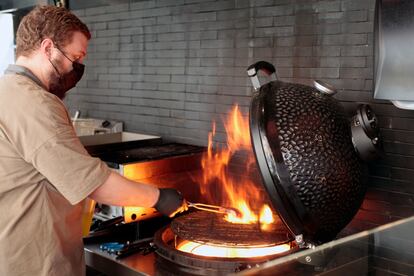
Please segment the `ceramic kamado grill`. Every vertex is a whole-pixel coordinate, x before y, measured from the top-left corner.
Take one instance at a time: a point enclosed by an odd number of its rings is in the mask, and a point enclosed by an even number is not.
[[[250,66],[247,71],[255,90],[250,106],[249,120],[250,138],[263,187],[273,208],[279,217],[265,232],[259,224],[234,224],[223,220],[223,214],[201,211],[190,213],[174,219],[169,226],[157,232],[154,239],[157,250],[159,268],[163,266],[166,272],[174,268],[174,273],[204,275],[229,273],[258,265],[268,260],[294,252],[303,248],[309,248],[331,240],[351,221],[361,205],[366,189],[364,181],[364,162],[376,158],[381,147],[376,118],[369,106],[360,105],[355,116],[349,119],[342,106],[333,96],[336,92],[335,88],[321,81],[314,81],[314,87],[298,84],[283,82],[276,79],[276,69],[269,63],[261,61]],[[276,80],[260,85],[259,72]]]

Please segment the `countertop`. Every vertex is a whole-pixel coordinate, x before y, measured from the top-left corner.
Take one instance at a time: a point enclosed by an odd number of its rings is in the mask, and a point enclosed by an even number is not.
[[[121,259],[117,259],[115,255],[100,250],[98,244],[87,244],[84,249],[85,255],[86,266],[87,265],[109,276],[113,275],[126,276],[149,275],[155,275],[155,253],[149,253],[148,255],[134,254],[127,257]]]
[[[371,273],[380,273],[386,271],[388,276],[395,272],[399,275],[414,275],[414,238],[412,234],[414,227],[414,216],[381,226],[368,231],[364,231],[326,243],[313,249],[303,250],[293,254],[266,262],[258,268],[243,271],[236,274],[243,275],[324,275],[367,275]],[[100,250],[98,244],[90,244],[85,246],[85,256],[87,265],[108,275],[126,276],[139,275],[162,275],[157,273],[156,256],[154,252],[147,255],[134,254],[119,260],[115,256]]]

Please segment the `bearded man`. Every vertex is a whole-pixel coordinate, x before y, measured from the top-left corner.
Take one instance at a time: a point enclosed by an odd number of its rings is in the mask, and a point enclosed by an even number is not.
[[[81,222],[82,202],[88,197],[108,205],[154,207],[163,214],[170,216],[187,208],[186,202],[178,191],[171,189],[162,189],[129,180],[112,171],[101,160],[89,156],[77,137],[66,109],[62,101],[67,91],[75,86],[82,76],[85,68],[83,62],[87,52],[88,42],[91,36],[87,26],[68,10],[52,6],[38,6],[22,19],[16,35],[16,63],[9,66],[0,80],[0,210],[0,275],[85,275]]]

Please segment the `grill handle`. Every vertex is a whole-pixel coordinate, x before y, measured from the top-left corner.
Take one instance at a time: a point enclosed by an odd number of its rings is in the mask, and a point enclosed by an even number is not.
[[[247,73],[251,80],[253,86],[256,91],[260,90],[261,85],[259,79],[257,75],[259,71],[263,71],[267,76],[273,76],[274,80],[276,80],[277,79],[275,67],[271,64],[265,61],[259,61],[247,67]]]

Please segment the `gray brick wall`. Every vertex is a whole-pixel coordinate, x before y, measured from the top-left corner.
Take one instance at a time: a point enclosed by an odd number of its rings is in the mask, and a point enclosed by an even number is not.
[[[362,100],[369,100],[372,83],[372,41],[372,24],[373,0],[368,4],[359,4],[355,1],[250,1],[243,0],[220,1],[124,1],[120,4],[74,10],[87,23],[93,34],[89,49],[86,74],[79,86],[66,100],[72,114],[77,109],[81,109],[84,115],[123,120],[127,130],[158,134],[170,139],[197,144],[206,144],[208,129],[206,122],[220,119],[222,114],[228,112],[234,103],[239,103],[243,111],[247,111],[252,88],[245,74],[246,67],[255,61],[264,59],[276,64],[280,79],[308,84],[312,78],[321,78],[334,84],[340,89],[339,99],[349,102],[362,99],[357,95],[363,95]],[[219,122],[218,131],[223,133],[223,128]]]
[[[378,221],[387,222],[414,213],[414,185],[412,181],[414,173],[414,112],[397,109],[389,103],[372,99],[373,79],[373,24],[375,0],[255,0],[183,0],[177,1],[150,0],[146,1],[123,1],[119,5],[74,10],[89,26],[93,34],[86,63],[86,74],[77,88],[69,94],[67,104],[72,114],[77,109],[82,110],[83,115],[121,120],[125,122],[126,130],[156,134],[172,140],[205,145],[213,118],[218,121],[216,141],[222,142],[225,136],[219,119],[229,111],[234,103],[239,103],[242,110],[247,114],[252,88],[245,72],[246,67],[255,61],[263,59],[273,63],[277,68],[279,78],[286,81],[310,84],[313,78],[318,78],[334,85],[340,90],[336,96],[345,106],[351,115],[358,103],[368,102],[379,117],[386,153],[383,159],[370,166],[370,189],[367,202],[359,214],[361,223],[376,225]],[[384,207],[381,212],[371,208],[373,202]],[[402,208],[391,208],[398,205]]]

